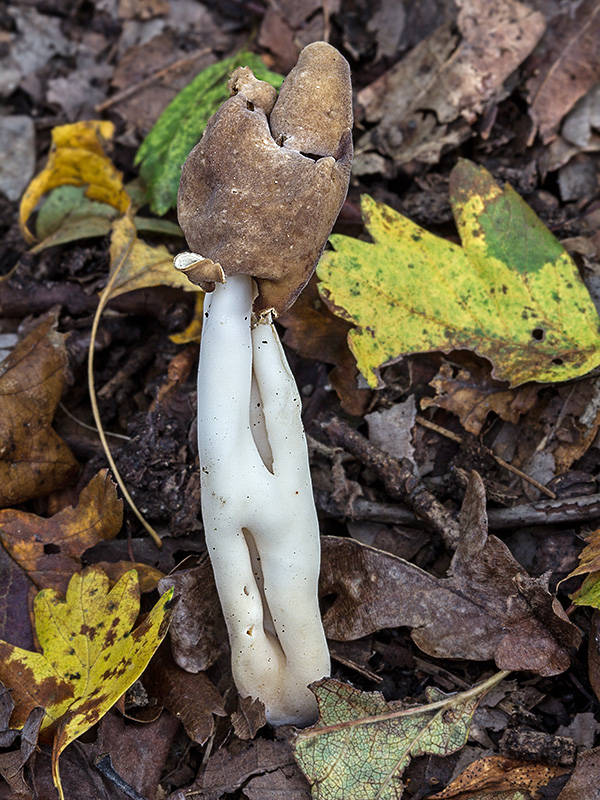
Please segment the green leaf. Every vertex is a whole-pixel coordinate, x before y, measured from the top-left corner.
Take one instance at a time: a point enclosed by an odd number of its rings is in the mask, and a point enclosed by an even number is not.
[[[147,185],[151,210],[160,216],[176,205],[181,168],[188,154],[201,137],[210,117],[228,97],[227,80],[231,71],[240,66],[249,66],[257,78],[266,81],[278,89],[283,81],[283,77],[267,69],[258,55],[247,52],[242,52],[211,65],[198,74],[173,100],[163,112],[137,152],[135,162],[140,165],[140,173]]]
[[[397,710],[387,704],[380,693],[361,692],[348,685],[332,679],[325,679],[310,686],[317,698],[320,717],[316,724],[298,734],[295,744],[295,757],[311,785],[312,797],[319,800],[399,800],[404,789],[401,777],[411,758],[425,754],[446,755],[464,747],[473,715],[482,693],[465,692],[463,697],[449,698],[436,689],[429,690],[429,699],[433,705]]]
[[[600,319],[570,255],[510,186],[501,189],[485,169],[462,159],[452,172],[450,182],[451,203],[462,242],[462,247],[427,232],[390,208],[365,195],[362,199],[363,216],[373,244],[337,234],[330,238],[334,250],[324,253],[318,268],[321,293],[333,312],[358,326],[349,332],[349,344],[360,370],[373,388],[378,384],[378,369],[411,353],[468,349],[492,361],[495,377],[517,385],[533,380],[543,382],[564,381],[586,373],[600,364]]]

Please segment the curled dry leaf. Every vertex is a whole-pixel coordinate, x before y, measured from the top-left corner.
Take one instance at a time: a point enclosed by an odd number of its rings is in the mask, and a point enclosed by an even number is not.
[[[352,103],[349,65],[336,49],[321,41],[305,47],[283,85],[278,99],[272,85],[256,80],[249,68],[237,68],[230,81],[233,94],[209,121],[202,139],[191,152],[183,168],[178,199],[178,219],[191,249],[203,257],[185,271],[191,280],[210,292],[215,281],[239,272],[257,277],[259,296],[254,303],[257,312],[272,308],[281,313],[288,308],[311,276],[347,193],[352,155]]]
[[[522,790],[534,796],[540,788],[547,785],[551,779],[569,772],[568,768],[518,760],[502,756],[492,756],[476,760],[470,764],[442,791],[430,796],[429,800],[444,800],[452,798],[468,799],[473,793],[486,792],[499,792],[513,790]]]
[[[127,572],[109,592],[109,578],[99,569],[94,567],[71,577],[65,599],[52,589],[42,590],[35,598],[36,633],[42,652],[32,652],[0,641],[0,678],[12,691],[15,707],[11,720],[12,727],[20,729],[35,706],[43,707],[46,713],[40,730],[54,731],[52,762],[54,782],[63,800],[57,760],[66,746],[96,723],[137,679],[166,634],[171,614],[172,591],[165,593],[139,626],[132,630],[140,609],[138,578],[134,570]]]
[[[114,538],[121,528],[123,515],[123,503],[107,470],[100,470],[81,492],[77,505],[68,507],[48,518],[44,518],[32,513],[10,509],[0,510],[0,540],[13,559],[22,567],[38,589],[51,588],[64,594],[72,574],[81,568],[81,556],[85,550],[101,541]]]
[[[114,135],[114,124],[108,121],[97,121],[91,120],[55,127],[52,131],[52,146],[45,169],[32,180],[22,197],[19,212],[19,220],[22,233],[28,242],[32,243],[35,239],[27,225],[28,219],[43,195],[55,188],[63,185],[86,186],[86,196],[90,199],[113,206],[120,213],[124,213],[130,205],[130,199],[123,187],[122,176],[105,153],[104,144]]]
[[[67,359],[63,335],[56,331],[56,314],[49,314],[23,339],[0,365],[0,507],[16,504],[61,488],[77,473],[78,465],[68,447],[50,427],[62,392]]]
[[[531,670],[543,675],[557,674],[569,668],[572,653],[581,641],[581,633],[568,619],[542,579],[532,579],[521,567],[501,540],[488,534],[484,487],[478,473],[472,473],[460,519],[461,537],[447,578],[439,579],[400,558],[349,539],[324,536],[320,594],[336,597],[323,618],[327,637],[343,640],[356,639],[385,627],[407,626],[413,629],[412,638],[422,650],[437,658],[494,659],[499,668],[510,670]]]

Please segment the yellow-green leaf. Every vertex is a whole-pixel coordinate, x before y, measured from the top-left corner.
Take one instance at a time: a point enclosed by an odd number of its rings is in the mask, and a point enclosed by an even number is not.
[[[413,709],[396,710],[387,704],[380,693],[361,692],[348,685],[332,679],[326,679],[311,685],[319,706],[319,720],[315,725],[298,734],[295,744],[295,757],[310,783],[313,797],[319,800],[399,800],[403,790],[402,775],[412,758],[424,754],[448,755],[464,746],[480,694],[455,701],[446,697],[438,690],[430,690],[429,696],[432,706],[420,706]],[[443,697],[447,702],[439,702]]]
[[[31,710],[37,706],[43,707],[46,715],[40,728],[54,730],[53,771],[55,783],[62,799],[57,759],[66,746],[100,719],[141,674],[166,634],[171,614],[172,591],[165,593],[140,625],[131,631],[140,609],[138,577],[134,569],[125,573],[110,591],[107,575],[96,566],[71,577],[65,599],[53,589],[45,589],[37,594],[34,605],[37,635],[42,652],[36,654],[0,640],[0,679],[11,691],[15,706],[10,725],[16,730],[23,726]]]
[[[31,243],[36,239],[27,226],[28,219],[42,196],[57,187],[67,185],[87,187],[85,193],[87,198],[113,207],[120,213],[124,213],[130,205],[130,199],[123,186],[122,176],[105,153],[103,143],[113,138],[114,126],[111,122],[91,120],[55,127],[52,131],[52,145],[46,166],[30,183],[21,200],[19,216],[21,230],[27,242]]]
[[[112,298],[139,289],[162,285],[170,286],[188,291],[202,291],[187,279],[183,273],[173,266],[173,257],[164,245],[151,246],[138,238],[134,221],[128,214],[113,222],[110,249],[110,275],[118,269],[118,274],[111,288],[109,297]]]
[[[463,247],[433,235],[390,208],[364,195],[362,199],[363,216],[373,244],[338,234],[330,237],[334,250],[324,254],[318,268],[321,294],[335,313],[357,326],[349,334],[349,343],[359,368],[371,386],[377,386],[379,368],[411,353],[468,349],[492,361],[495,377],[517,385],[532,380],[545,382],[562,381],[584,374],[600,363],[600,318],[569,254],[509,185],[501,189],[485,169],[462,159],[450,175],[450,198]]]

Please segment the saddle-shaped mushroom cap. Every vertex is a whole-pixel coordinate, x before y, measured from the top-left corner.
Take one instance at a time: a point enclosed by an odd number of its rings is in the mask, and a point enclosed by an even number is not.
[[[305,47],[275,101],[275,89],[256,78],[247,67],[235,71],[229,84],[234,93],[209,120],[204,135],[184,164],[178,198],[178,219],[191,250],[201,255],[187,271],[189,279],[211,292],[216,276],[243,273],[256,278],[259,292],[253,307],[258,314],[270,308],[281,314],[292,304],[312,274],[346,196],[352,160],[352,101],[349,65],[336,49],[321,41]]]

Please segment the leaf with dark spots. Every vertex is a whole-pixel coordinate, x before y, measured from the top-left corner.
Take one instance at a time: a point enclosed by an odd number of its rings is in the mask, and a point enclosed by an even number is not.
[[[81,568],[81,555],[89,548],[101,541],[114,538],[122,526],[123,504],[108,470],[100,470],[81,492],[77,505],[65,508],[49,518],[42,518],[35,514],[12,509],[0,510],[0,540],[12,557],[25,571],[38,588],[52,588],[62,593],[66,591],[69,580],[74,573]]]
[[[542,579],[531,578],[521,567],[501,540],[488,534],[484,487],[479,476],[473,472],[466,495],[460,521],[462,534],[447,577],[440,579],[397,557],[349,539],[324,537],[320,589],[321,596],[334,595],[335,599],[323,618],[328,638],[344,640],[357,639],[382,628],[405,626],[412,628],[412,638],[422,650],[437,658],[495,659],[499,669],[531,670],[543,675],[553,675],[568,669],[573,652],[581,642],[581,633],[568,619]]]
[[[104,715],[136,680],[143,671],[166,633],[171,612],[168,607],[173,591],[165,593],[139,626],[131,632],[140,610],[138,578],[134,570],[127,572],[110,590],[108,577],[96,566],[72,577],[64,600],[54,589],[45,589],[36,596],[34,606],[37,636],[42,652],[32,652],[0,641],[0,678],[12,692],[15,708],[11,717],[11,728],[20,729],[34,707],[39,706],[46,712],[41,728],[47,735],[54,732],[53,757],[53,777],[61,799],[62,793],[58,768],[58,759],[63,749]]]
[[[0,508],[46,494],[64,486],[77,473],[77,463],[67,446],[50,427],[62,392],[67,358],[63,335],[56,332],[57,316],[52,312],[42,320],[15,348],[0,364]]]

